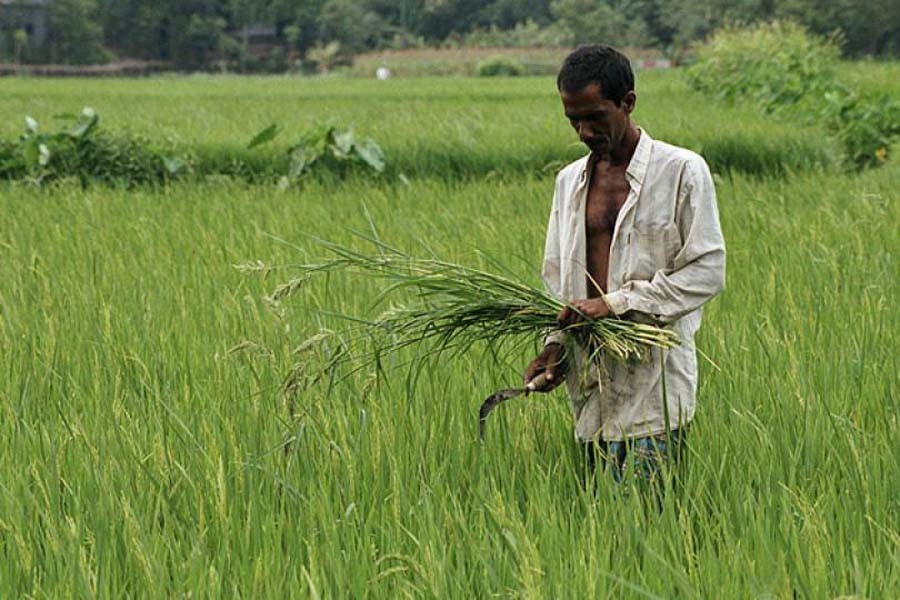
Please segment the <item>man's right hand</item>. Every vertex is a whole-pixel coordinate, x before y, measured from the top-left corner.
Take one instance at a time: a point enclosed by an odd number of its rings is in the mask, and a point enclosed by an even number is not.
[[[524,375],[524,384],[526,385],[544,373],[544,381],[539,385],[535,386],[534,391],[539,392],[549,392],[559,385],[563,381],[565,372],[564,355],[564,347],[558,343],[550,343],[545,346],[543,350],[528,366]]]

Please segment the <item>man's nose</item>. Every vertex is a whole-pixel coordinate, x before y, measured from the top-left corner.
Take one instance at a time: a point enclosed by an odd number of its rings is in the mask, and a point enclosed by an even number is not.
[[[577,126],[577,132],[581,141],[584,141],[593,138],[593,131],[589,124],[583,122],[579,122]]]

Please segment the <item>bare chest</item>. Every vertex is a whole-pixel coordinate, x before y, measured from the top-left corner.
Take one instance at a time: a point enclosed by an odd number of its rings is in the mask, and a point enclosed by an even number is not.
[[[623,172],[609,172],[603,173],[594,173],[588,193],[585,218],[586,232],[589,238],[593,235],[612,234],[619,213],[627,198],[630,188]]]

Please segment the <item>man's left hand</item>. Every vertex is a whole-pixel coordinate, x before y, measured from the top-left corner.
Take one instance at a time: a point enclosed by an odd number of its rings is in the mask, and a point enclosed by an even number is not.
[[[593,320],[613,316],[606,302],[601,297],[595,298],[574,300],[569,303],[570,305],[562,309],[557,317],[557,323],[560,328],[568,327],[585,319],[585,318]]]

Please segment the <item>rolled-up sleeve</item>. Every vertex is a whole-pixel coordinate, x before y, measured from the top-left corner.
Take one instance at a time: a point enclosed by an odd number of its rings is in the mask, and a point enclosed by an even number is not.
[[[603,296],[611,310],[618,315],[634,312],[642,313],[662,324],[671,323],[695,310],[724,289],[726,260],[725,244],[720,225],[714,184],[707,164],[698,156],[687,163],[679,192],[675,218],[682,242],[682,247],[675,257],[671,268],[657,271],[651,279],[626,281],[621,288]]]

